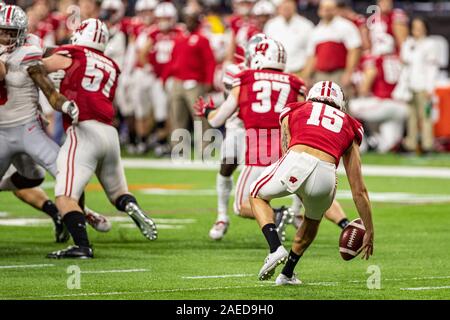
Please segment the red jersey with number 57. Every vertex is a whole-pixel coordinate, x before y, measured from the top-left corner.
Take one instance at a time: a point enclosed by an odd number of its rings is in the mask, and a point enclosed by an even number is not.
[[[291,136],[290,147],[300,144],[306,145],[324,152],[328,153],[336,159],[336,165],[338,165],[340,159],[345,152],[355,140],[359,144],[361,143],[364,131],[362,125],[356,120],[349,115],[331,106],[322,103],[306,101],[308,102],[294,103],[286,106],[283,110],[280,116],[280,122],[287,116],[289,116],[288,122]]]
[[[69,99],[75,101],[79,108],[79,121],[94,120],[111,125],[113,121],[115,113],[112,102],[114,99],[118,79],[120,72],[119,67],[109,58],[104,56],[102,52],[81,46],[69,45],[60,47],[54,52],[72,59],[72,65],[64,70],[66,74],[61,84],[60,89],[61,93]],[[67,115],[63,115],[64,127],[66,130],[71,124],[71,120]]]
[[[272,70],[245,70],[236,76],[233,82],[233,87],[239,86],[240,90],[238,103],[239,111],[238,117],[242,119],[247,132],[246,165],[266,166],[278,160],[281,154],[279,141],[280,137],[280,133],[279,116],[284,106],[290,103],[297,102],[299,95],[305,96],[305,87],[304,82],[294,75]]]

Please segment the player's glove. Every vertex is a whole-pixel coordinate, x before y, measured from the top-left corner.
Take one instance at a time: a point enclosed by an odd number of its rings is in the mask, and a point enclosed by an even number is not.
[[[203,97],[200,97],[196,102],[194,105],[194,109],[196,113],[197,116],[207,118],[210,112],[211,112],[216,109],[215,108],[214,103],[211,97],[210,97],[208,102],[205,101]]]
[[[76,125],[78,122],[79,113],[79,109],[75,102],[73,101],[66,101],[62,106],[61,111],[62,109],[62,112],[68,115],[72,120],[72,124]]]

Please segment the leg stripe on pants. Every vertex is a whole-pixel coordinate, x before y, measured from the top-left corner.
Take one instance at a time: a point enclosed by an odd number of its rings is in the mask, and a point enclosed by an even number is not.
[[[71,197],[72,193],[73,186],[74,172],[74,167],[75,157],[77,145],[77,139],[75,131],[72,127],[71,129],[70,134],[71,143],[70,141],[69,153],[68,155],[67,164],[66,181],[65,196],[70,197]]]
[[[254,188],[251,192],[251,196],[254,197],[256,197],[260,190],[274,175],[276,171],[282,163],[286,157],[289,152],[289,150],[279,161],[274,168],[270,171],[268,175],[267,175],[261,179],[256,183]]]
[[[243,177],[243,182],[240,187],[241,187],[241,191],[239,196],[238,209],[240,210],[242,205],[242,201],[244,194],[244,190],[247,183],[247,181],[251,173],[252,169],[252,167],[249,167],[247,172],[244,178]]]

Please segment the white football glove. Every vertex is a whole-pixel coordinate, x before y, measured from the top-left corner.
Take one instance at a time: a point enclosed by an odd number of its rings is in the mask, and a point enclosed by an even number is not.
[[[60,90],[60,85],[66,74],[64,70],[58,70],[58,71],[48,74],[48,76],[53,83],[56,89]]]
[[[75,125],[78,123],[79,112],[79,108],[78,107],[74,101],[66,101],[62,106],[62,112],[68,115],[72,120],[72,124]]]

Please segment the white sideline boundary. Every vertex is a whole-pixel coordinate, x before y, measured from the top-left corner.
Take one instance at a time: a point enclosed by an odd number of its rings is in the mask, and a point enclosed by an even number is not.
[[[143,272],[147,272],[151,270],[147,269],[124,269],[120,270],[116,269],[117,270],[97,270],[81,271],[82,274],[97,274],[116,273],[128,273]]]
[[[6,265],[0,266],[0,269],[15,269],[32,268],[40,268],[53,267],[56,265],[52,264],[31,264],[27,265]]]
[[[363,164],[362,168],[364,176],[377,176],[400,177],[420,177],[427,178],[450,179],[450,169],[445,167],[402,166],[366,165]],[[123,164],[125,168],[134,169],[156,169],[179,170],[203,170],[213,171],[219,169],[219,162],[185,161],[160,160],[150,159],[124,159]],[[338,171],[339,174],[345,174],[343,166],[339,166]]]
[[[180,278],[185,279],[194,279],[192,280],[201,279],[211,279],[230,278],[240,278],[245,277],[256,276],[253,274],[232,274],[230,275],[215,275],[197,276],[183,276]]]
[[[450,286],[437,286],[435,287],[418,287],[404,288],[400,288],[400,290],[405,291],[418,291],[433,290],[437,290],[450,289]]]

